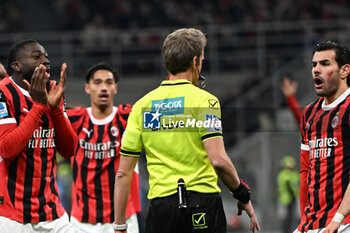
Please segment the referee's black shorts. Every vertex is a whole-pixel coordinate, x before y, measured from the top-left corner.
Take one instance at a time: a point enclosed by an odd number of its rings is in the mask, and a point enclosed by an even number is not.
[[[187,198],[187,209],[179,209],[178,204],[178,197],[177,193],[168,197],[158,198],[151,200],[146,223],[146,233],[222,233],[226,233],[226,220],[221,198],[219,194],[208,194],[189,191]]]

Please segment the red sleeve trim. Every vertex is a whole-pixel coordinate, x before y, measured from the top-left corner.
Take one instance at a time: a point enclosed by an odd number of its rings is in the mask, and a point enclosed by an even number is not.
[[[292,112],[296,121],[299,123],[300,123],[301,113],[301,109],[299,104],[295,96],[293,94],[292,96],[288,96],[287,99],[288,106]]]
[[[308,188],[307,183],[307,179],[310,165],[309,156],[309,152],[304,150],[301,150],[300,165],[301,169],[300,170],[300,192],[299,196],[300,208],[301,217],[303,217],[304,214],[305,216],[304,210],[307,203],[307,192]]]

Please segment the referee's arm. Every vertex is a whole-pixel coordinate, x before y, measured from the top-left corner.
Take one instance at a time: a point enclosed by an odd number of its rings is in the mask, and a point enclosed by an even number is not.
[[[126,220],[125,216],[127,204],[133,172],[138,160],[138,157],[135,157],[120,155],[120,162],[118,170],[116,174],[116,178],[114,190],[114,202],[115,220],[114,224],[121,225],[125,224]],[[114,230],[117,232],[125,232],[125,230],[121,231]]]
[[[217,174],[222,182],[227,186],[230,191],[234,192],[240,185],[240,180],[236,170],[232,162],[228,156],[225,150],[223,139],[222,137],[216,137],[208,139],[203,142],[208,155],[211,162]],[[250,230],[254,233],[255,229],[260,230],[260,228],[256,218],[252,204],[250,199],[248,203],[244,204],[239,201],[237,204],[238,208],[238,214],[241,214],[242,210],[245,210],[250,218]]]

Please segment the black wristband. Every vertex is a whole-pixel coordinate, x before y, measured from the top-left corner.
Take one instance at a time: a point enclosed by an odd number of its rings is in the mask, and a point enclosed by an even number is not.
[[[250,189],[248,185],[242,180],[239,186],[232,192],[234,198],[240,201],[241,203],[246,204],[250,201]]]

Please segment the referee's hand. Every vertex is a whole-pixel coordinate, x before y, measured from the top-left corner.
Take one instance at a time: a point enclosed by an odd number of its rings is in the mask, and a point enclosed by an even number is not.
[[[260,231],[260,227],[256,218],[253,207],[251,201],[250,201],[246,204],[244,204],[239,201],[237,201],[237,206],[238,210],[237,214],[240,215],[242,214],[242,211],[246,211],[250,219],[250,230],[253,232],[255,232],[255,229],[259,231]]]

